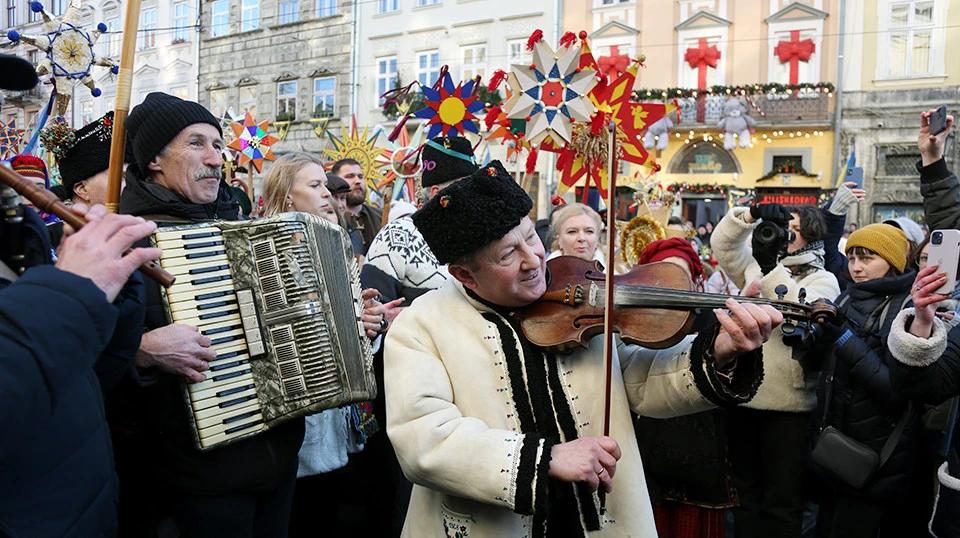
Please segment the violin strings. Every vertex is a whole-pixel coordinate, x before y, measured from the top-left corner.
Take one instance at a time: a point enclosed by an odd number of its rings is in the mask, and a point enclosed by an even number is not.
[[[619,306],[632,306],[674,308],[723,308],[727,299],[731,297],[726,295],[637,286],[616,286],[615,291],[615,303]],[[794,306],[776,303],[766,299],[749,297],[734,297],[737,301],[771,306],[783,312],[804,314],[803,309]]]

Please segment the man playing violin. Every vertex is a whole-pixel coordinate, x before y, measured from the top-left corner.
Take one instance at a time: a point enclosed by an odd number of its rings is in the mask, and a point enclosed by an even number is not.
[[[719,324],[668,349],[655,351],[617,342],[610,403],[610,436],[603,436],[605,377],[601,335],[590,340],[589,348],[558,355],[533,345],[522,333],[515,311],[538,300],[546,289],[547,275],[544,248],[529,217],[532,201],[497,161],[443,190],[414,215],[414,222],[441,263],[449,263],[450,281],[421,297],[398,317],[387,337],[385,367],[388,433],[406,475],[415,483],[403,535],[430,538],[458,534],[464,536],[657,536],[629,411],[652,417],[664,418],[749,401],[762,379],[760,347],[783,317],[772,307],[726,301],[729,312],[717,311]],[[597,488],[610,493],[602,511]]]

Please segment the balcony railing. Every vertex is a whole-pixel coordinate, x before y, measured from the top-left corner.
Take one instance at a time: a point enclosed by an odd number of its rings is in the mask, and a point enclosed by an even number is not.
[[[818,91],[801,92],[792,92],[749,95],[752,104],[745,100],[747,108],[746,113],[760,124],[780,124],[793,122],[822,123],[830,120],[829,95]],[[696,97],[678,98],[681,113],[680,118],[680,125],[690,127],[713,127],[723,116],[723,107],[730,95],[709,94]],[[762,116],[757,108],[764,112]]]
[[[40,86],[26,91],[6,91],[0,92],[1,103],[20,107],[38,105],[42,104],[46,100],[43,95]]]

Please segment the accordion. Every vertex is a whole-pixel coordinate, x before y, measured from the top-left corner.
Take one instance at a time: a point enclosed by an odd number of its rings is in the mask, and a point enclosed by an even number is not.
[[[320,218],[302,213],[287,213],[254,221],[201,223],[160,228],[154,234],[152,243],[164,250],[159,264],[178,278],[172,287],[163,291],[163,303],[170,322],[195,326],[210,339],[218,357],[210,363],[206,381],[183,385],[197,448],[207,450],[263,432],[287,420],[355,402],[374,399],[376,392],[371,346],[360,319],[363,309],[358,267],[346,231]]]

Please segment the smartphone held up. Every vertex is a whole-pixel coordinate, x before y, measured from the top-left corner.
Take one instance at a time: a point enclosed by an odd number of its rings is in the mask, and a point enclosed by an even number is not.
[[[950,229],[946,230],[936,230],[931,233],[930,240],[930,247],[928,255],[928,265],[939,265],[938,271],[946,273],[946,282],[937,289],[934,293],[947,295],[952,293],[956,286],[958,265],[960,265],[960,230]]]

